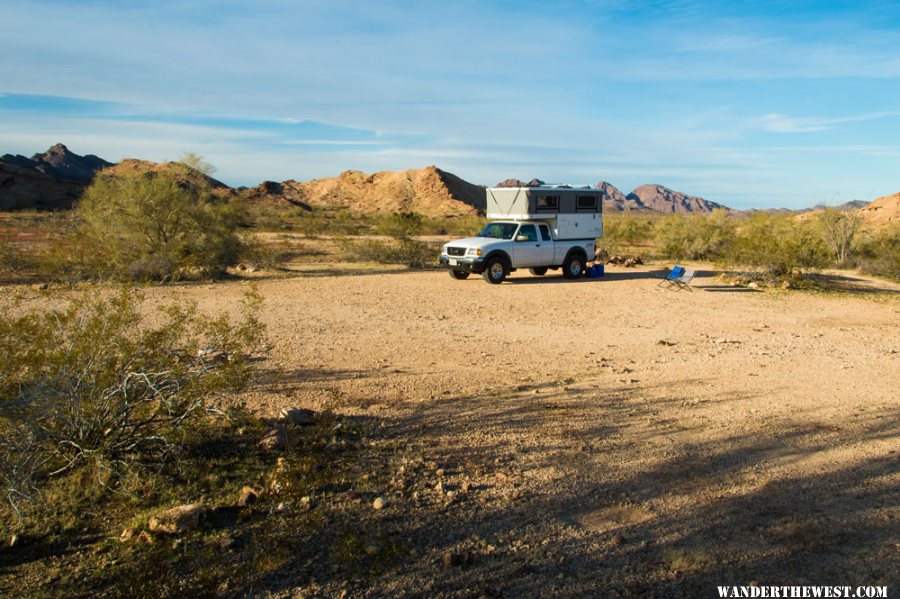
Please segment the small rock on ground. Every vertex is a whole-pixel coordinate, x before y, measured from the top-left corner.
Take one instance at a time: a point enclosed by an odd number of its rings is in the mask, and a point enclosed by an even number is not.
[[[201,504],[187,504],[167,509],[150,518],[149,525],[149,531],[162,534],[177,534],[195,529],[199,526],[200,519],[205,507]]]

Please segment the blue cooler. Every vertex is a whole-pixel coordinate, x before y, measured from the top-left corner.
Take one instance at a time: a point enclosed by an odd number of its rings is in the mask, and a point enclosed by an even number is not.
[[[587,275],[591,278],[595,278],[604,276],[604,264],[593,264],[588,270]]]

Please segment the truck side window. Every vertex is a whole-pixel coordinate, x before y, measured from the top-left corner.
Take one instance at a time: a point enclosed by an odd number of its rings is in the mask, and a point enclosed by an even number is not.
[[[541,235],[543,241],[551,241],[552,239],[549,229],[548,225],[540,225],[540,229]]]
[[[519,230],[517,236],[524,236],[528,238],[528,241],[538,241],[537,234],[534,225],[522,225]]]

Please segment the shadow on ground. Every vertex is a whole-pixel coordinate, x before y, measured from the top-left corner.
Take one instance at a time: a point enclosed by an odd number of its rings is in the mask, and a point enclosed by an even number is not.
[[[351,596],[541,597],[548,596],[627,596],[672,597],[714,596],[716,585],[795,584],[885,585],[896,581],[900,562],[896,551],[898,503],[897,456],[875,456],[795,474],[788,468],[770,476],[770,470],[825,454],[899,437],[900,422],[874,414],[851,422],[819,423],[809,418],[747,423],[739,432],[721,433],[715,423],[694,423],[682,412],[670,419],[671,407],[690,405],[694,398],[674,393],[662,399],[646,399],[644,390],[555,389],[547,387],[480,397],[462,397],[419,404],[406,415],[380,422],[382,433],[439,470],[425,468],[425,483],[416,490],[394,490],[394,506],[358,532],[369,539],[384,534],[410,550],[385,572],[367,578],[339,569],[329,574],[333,588],[351,588]],[[263,583],[274,590],[302,587],[318,575],[299,566],[289,577],[280,572]],[[432,487],[437,483],[458,494],[452,501]],[[712,399],[723,403],[738,402],[743,398],[731,396]],[[689,390],[691,381],[677,387]]]

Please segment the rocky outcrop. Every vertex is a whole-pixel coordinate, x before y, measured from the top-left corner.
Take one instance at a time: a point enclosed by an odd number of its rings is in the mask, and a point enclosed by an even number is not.
[[[80,156],[71,152],[63,144],[57,144],[42,154],[36,154],[29,158],[19,155],[6,154],[0,158],[0,210],[57,210],[71,208],[98,171],[113,164],[93,155]]]
[[[62,181],[34,169],[22,167],[0,160],[0,210],[58,210],[71,208],[81,196],[87,184],[75,181]]]
[[[624,194],[617,188],[611,184],[605,181],[599,181],[594,188],[603,192],[603,211],[610,212],[651,210],[639,201],[629,197]]]
[[[251,203],[265,203],[276,207],[280,204],[284,207],[296,207],[308,211],[312,210],[311,206],[305,202],[303,191],[299,189],[296,181],[291,180],[280,183],[271,181],[265,181],[258,186],[239,190],[239,194],[247,201]]]
[[[113,165],[109,162],[91,154],[81,156],[72,152],[64,144],[56,144],[42,154],[36,154],[29,158],[19,155],[7,154],[0,157],[0,161],[26,169],[31,169],[62,181],[76,181],[84,183],[89,183],[97,171]]]
[[[626,198],[638,202],[642,205],[660,212],[671,213],[710,212],[716,209],[726,209],[722,205],[697,197],[675,191],[660,185],[643,185],[632,191]]]
[[[859,210],[863,220],[863,225],[870,228],[874,228],[897,223],[900,223],[900,192],[879,198]]]
[[[305,182],[285,181],[280,192],[281,197],[291,197],[312,207],[339,207],[366,213],[412,211],[431,217],[448,217],[468,215],[483,212],[486,206],[485,188],[467,182],[459,177],[433,166],[402,171],[386,171],[370,174],[354,170],[345,171],[336,177],[310,180]]]

